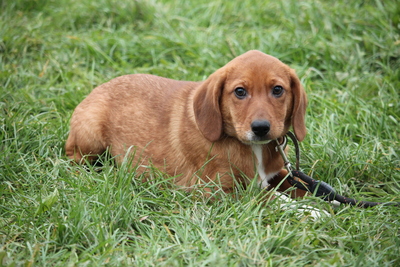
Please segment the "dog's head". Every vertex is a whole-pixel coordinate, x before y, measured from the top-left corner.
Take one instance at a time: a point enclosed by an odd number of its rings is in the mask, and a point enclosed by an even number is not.
[[[196,89],[194,97],[194,114],[199,129],[208,140],[213,142],[218,140],[225,134],[236,138],[246,144],[263,144],[285,135],[291,125],[298,140],[302,141],[306,134],[306,130],[304,117],[307,104],[306,94],[297,76],[293,70],[276,58],[257,51],[250,51],[232,60],[223,67],[215,72]]]

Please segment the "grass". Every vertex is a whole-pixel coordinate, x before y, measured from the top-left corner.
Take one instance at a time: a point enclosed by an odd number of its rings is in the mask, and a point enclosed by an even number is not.
[[[277,204],[260,205],[262,193],[258,188],[239,189],[234,195],[217,194],[219,201],[210,202],[192,193],[175,190],[166,176],[154,169],[150,169],[153,181],[143,184],[134,172],[127,172],[127,165],[115,167],[111,161],[105,161],[101,172],[70,166],[63,149],[68,132],[69,119],[75,106],[96,86],[114,77],[129,73],[149,73],[181,80],[202,80],[234,57],[252,49],[258,49],[275,56],[296,69],[308,93],[309,103],[307,122],[308,134],[302,145],[302,168],[316,178],[330,183],[342,194],[370,200],[400,201],[399,123],[400,119],[400,9],[396,1],[313,1],[211,1],[145,1],[83,0],[79,1],[29,0],[1,1],[0,4],[0,255],[1,266],[256,266],[398,266],[400,262],[400,220],[398,207],[380,207],[360,209],[343,206],[336,208],[312,198],[303,199],[299,203],[319,206],[333,214],[329,218],[314,221],[307,216],[297,216],[294,210],[281,210]]]

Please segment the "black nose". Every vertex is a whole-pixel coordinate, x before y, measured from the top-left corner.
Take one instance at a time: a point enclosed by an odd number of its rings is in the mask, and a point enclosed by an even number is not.
[[[268,133],[270,130],[270,125],[269,121],[265,120],[255,120],[257,121],[253,121],[251,125],[251,128],[254,134],[259,137],[263,137],[268,134]]]

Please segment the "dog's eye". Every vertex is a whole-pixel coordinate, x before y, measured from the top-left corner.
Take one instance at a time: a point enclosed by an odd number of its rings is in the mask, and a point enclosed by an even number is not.
[[[272,90],[272,94],[276,97],[280,97],[283,94],[284,90],[282,86],[275,86]]]
[[[236,88],[234,92],[236,97],[240,99],[244,99],[247,95],[247,91],[243,88],[241,87],[237,87],[239,88]]]

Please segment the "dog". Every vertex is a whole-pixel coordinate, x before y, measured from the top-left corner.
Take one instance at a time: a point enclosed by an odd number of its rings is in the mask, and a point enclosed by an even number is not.
[[[284,191],[291,187],[284,179],[287,174],[282,157],[276,149],[276,140],[280,140],[292,128],[298,140],[302,141],[306,136],[305,116],[307,104],[306,94],[294,70],[274,57],[255,50],[251,50],[235,58],[201,82],[179,81],[146,74],[134,74],[117,77],[95,88],[76,108],[71,118],[69,135],[66,144],[66,153],[69,158],[78,163],[93,161],[107,149],[119,164],[130,154],[138,167],[137,172],[145,172],[148,165],[154,166],[172,177],[175,184],[185,188],[214,184],[227,193],[231,192],[239,185],[246,187],[255,178],[262,187],[277,187],[277,191]],[[304,192],[293,189],[291,196],[303,196]]]

